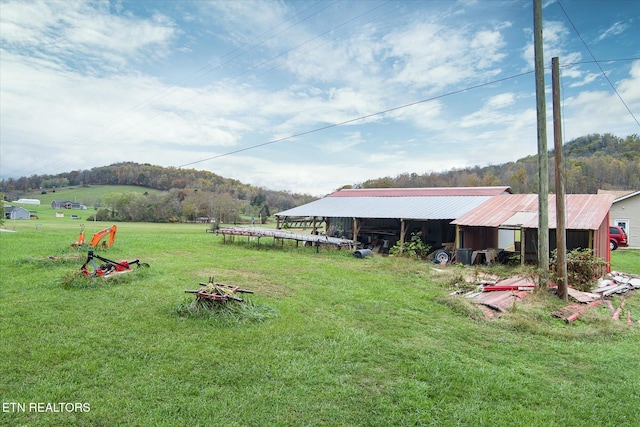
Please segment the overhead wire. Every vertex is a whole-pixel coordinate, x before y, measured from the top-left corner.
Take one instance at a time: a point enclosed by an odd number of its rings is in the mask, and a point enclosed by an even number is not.
[[[292,25],[273,35],[275,30],[295,18],[290,18],[269,29],[253,39],[234,49],[215,61],[210,62],[194,72],[176,82],[170,87],[135,105],[79,140],[78,142],[82,142],[102,130],[111,127],[115,123],[123,120],[127,115],[143,106],[164,98],[183,88],[176,86],[181,83],[204,76],[217,68],[228,64],[245,54],[304,21],[320,13],[331,6],[327,6],[303,18]],[[183,167],[277,143],[305,135],[348,124],[394,111],[441,98],[525,75],[532,72],[526,72],[520,74],[454,91],[434,97],[406,104],[363,116],[336,123],[331,124],[285,137],[220,154],[184,164],[177,167]],[[366,15],[380,8],[389,2],[385,2],[326,31],[296,46],[242,72],[238,76],[266,65],[303,46],[308,44],[326,34]],[[162,112],[138,122],[112,135],[117,136],[141,124],[166,113]],[[600,67],[601,71],[627,109],[638,123],[626,104],[604,72],[594,57],[594,61]],[[295,57],[298,58],[341,36],[339,35],[334,38],[310,49]],[[299,16],[313,8],[315,4],[293,16]],[[247,49],[241,50],[255,40],[256,42]],[[593,58],[593,55],[580,36],[583,43]],[[564,66],[587,62],[573,62]],[[191,98],[189,98],[176,106],[184,104]],[[559,0],[558,3],[566,15]],[[271,37],[264,37],[271,32]],[[638,58],[622,59],[625,60],[633,60]],[[263,71],[264,73],[269,71],[273,68]],[[393,13],[391,11],[384,14]]]
[[[236,78],[252,70],[274,61],[286,54],[330,32],[370,13],[391,2],[387,1],[381,5],[373,8],[357,16],[344,21],[319,35],[315,36],[308,40],[270,58],[257,65],[229,78]],[[112,138],[120,135],[142,124],[164,115],[166,112],[162,111],[137,122],[129,127],[125,128],[120,131],[110,135]],[[189,102],[192,98],[188,97],[173,106],[177,108]],[[296,57],[297,58],[312,51],[322,45],[331,42],[329,41],[304,52]],[[382,16],[393,12],[393,10],[375,18],[378,19]],[[259,76],[270,70],[266,70],[265,72],[256,75]],[[336,36],[336,38],[343,36],[343,35]]]
[[[319,35],[317,35],[307,41],[300,44],[282,53],[276,55],[251,68],[229,78],[236,78],[251,70],[259,67],[274,61],[286,54],[306,44],[311,41],[316,39],[336,29],[354,21],[392,2],[388,1],[380,5],[372,8],[333,27]],[[139,126],[144,123],[148,122],[166,114],[166,111],[161,111],[156,114],[149,116],[142,120],[140,120],[130,126],[109,135],[111,138],[119,136],[132,129]],[[180,107],[188,102],[193,98],[189,97],[174,105],[174,107]],[[259,45],[266,43],[268,39],[262,41]],[[243,52],[243,53],[231,59],[234,59],[247,52]],[[380,16],[384,16],[389,13],[393,12],[393,10],[382,15]],[[299,23],[309,18],[308,16],[306,18],[298,22]],[[287,30],[294,27],[296,25],[291,25]],[[254,45],[248,50],[252,49],[258,45]],[[312,49],[305,52],[305,54],[313,50]],[[380,19],[379,15],[376,19]],[[321,11],[326,9],[326,7],[321,10]]]
[[[582,43],[589,54],[600,70],[600,71],[620,101],[634,120],[640,128],[640,123],[631,110],[618,91],[609,78],[600,64],[600,62],[596,59],[591,50],[585,41],[575,25],[562,5],[561,0],[556,0],[559,6],[563,13]]]
[[[343,121],[324,126],[262,143],[239,149],[181,165],[176,167],[180,168],[231,155],[250,150],[270,145],[306,135],[341,126],[381,115],[439,99],[472,90],[487,86],[500,82],[512,79],[533,73],[535,71],[528,71],[522,73],[483,83],[450,92],[425,99],[394,107],[373,113]]]
[[[383,115],[390,112],[410,107],[476,89],[523,76],[535,72],[533,71],[528,71],[513,75],[449,92],[425,99],[416,101],[358,117],[327,125],[273,140],[212,156],[177,166],[181,168],[224,157],[259,148],[318,132],[356,122]],[[569,66],[581,63],[589,63],[593,61],[578,62],[580,63],[575,62],[564,64],[560,66],[565,68]],[[632,60],[636,60],[640,58],[625,58],[620,61]],[[619,61],[615,59],[607,60],[612,62]]]

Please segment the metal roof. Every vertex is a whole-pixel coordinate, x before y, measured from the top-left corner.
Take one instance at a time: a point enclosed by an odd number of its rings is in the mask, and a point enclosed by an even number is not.
[[[344,196],[336,197],[329,196],[301,206],[278,213],[275,216],[308,217],[333,217],[366,218],[407,219],[427,220],[436,219],[454,219],[470,211],[495,196],[479,196],[412,196],[398,197],[364,196],[348,197]]]
[[[636,191],[617,197],[614,201],[614,203],[616,203],[627,199],[630,198],[640,195],[640,191]]]
[[[509,186],[492,186],[490,187],[440,187],[418,188],[378,188],[356,189],[343,189],[328,195],[327,197],[420,197],[443,196],[493,196],[512,192]]]
[[[451,223],[456,225],[487,227],[512,227],[517,226],[525,228],[538,228],[538,196],[534,194],[506,194],[491,198],[475,209],[466,213]],[[568,194],[565,200],[566,222],[566,228],[576,230],[597,230],[608,213],[615,197],[609,194]],[[557,228],[555,195],[548,195],[548,212],[549,229]]]

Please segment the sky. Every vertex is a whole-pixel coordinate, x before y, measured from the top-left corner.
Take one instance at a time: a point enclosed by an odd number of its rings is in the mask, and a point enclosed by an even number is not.
[[[207,170],[227,178],[270,189],[321,196],[343,186],[405,173],[421,174],[509,162],[538,153],[533,21],[533,0],[395,1],[261,1],[239,0],[209,1],[0,1],[0,178],[62,173],[129,161],[169,167]],[[551,57],[559,57],[563,142],[594,133],[609,133],[623,138],[640,132],[640,0],[544,0],[543,27],[548,147],[553,148]]]

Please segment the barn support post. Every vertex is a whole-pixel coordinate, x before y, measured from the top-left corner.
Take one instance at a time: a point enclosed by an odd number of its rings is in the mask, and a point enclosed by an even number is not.
[[[358,242],[359,225],[358,220],[355,216],[353,219],[353,237],[354,245],[357,246]]]
[[[523,266],[525,265],[526,243],[526,229],[522,227],[520,229],[520,253],[521,265]]]
[[[401,218],[400,221],[400,255],[402,255],[404,246],[406,230],[406,225],[405,220]]]

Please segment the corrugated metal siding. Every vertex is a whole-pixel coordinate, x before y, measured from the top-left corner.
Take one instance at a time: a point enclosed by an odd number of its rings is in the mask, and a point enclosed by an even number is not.
[[[498,227],[508,224],[513,225],[510,220],[519,212],[538,212],[538,202],[537,195],[533,194],[513,195],[509,194],[493,197],[472,211],[456,219],[453,224],[469,226]],[[607,215],[613,201],[613,196],[606,194],[597,195],[591,194],[571,194],[566,196],[565,202],[566,220],[566,228],[578,230],[598,230],[601,225],[602,219]],[[548,199],[549,211],[548,215],[549,221],[549,228],[557,228],[556,215],[555,195],[550,195]],[[525,228],[538,228],[538,218],[537,214],[530,216],[529,220],[520,225]]]
[[[493,196],[512,191],[509,186],[495,186],[493,187],[440,187],[418,188],[383,188],[361,189],[343,189],[329,195],[326,197],[418,197],[441,196]]]
[[[328,197],[294,208],[276,214],[277,216],[306,217],[312,216],[321,217],[378,218],[409,219],[429,220],[434,219],[454,219],[479,206],[494,196],[441,196],[423,197]]]

